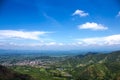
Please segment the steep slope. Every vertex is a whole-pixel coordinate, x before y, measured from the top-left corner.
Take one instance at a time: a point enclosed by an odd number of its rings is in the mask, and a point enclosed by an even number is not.
[[[64,66],[68,66],[69,64],[69,67],[74,67],[83,66],[95,63],[99,63],[112,62],[120,62],[120,51],[114,51],[116,52],[107,53],[103,54],[105,53],[92,53],[90,52],[85,55],[78,55],[70,58],[62,62],[63,67]]]
[[[35,80],[30,76],[25,74],[21,74],[13,71],[5,67],[0,65],[0,80]]]
[[[72,74],[75,80],[120,80],[120,51],[116,51],[114,52],[113,52],[105,54],[101,53],[103,54],[95,53],[89,53],[85,55],[80,55],[73,57],[70,58],[62,62],[62,67],[67,67],[67,71]]]
[[[110,75],[110,72],[106,66],[102,64],[93,64],[95,65],[91,65],[89,66],[81,72],[77,80],[108,80],[107,76],[110,76],[109,73]]]

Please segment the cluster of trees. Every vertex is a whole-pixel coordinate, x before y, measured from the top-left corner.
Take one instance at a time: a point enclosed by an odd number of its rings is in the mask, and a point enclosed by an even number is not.
[[[11,69],[5,68],[7,67],[0,66],[0,80],[120,80],[120,51],[114,51],[116,52],[106,53],[108,54],[100,53],[93,53],[89,52],[88,54],[82,55],[72,56],[68,58],[69,57],[65,58],[67,59],[63,58],[65,60],[60,60],[58,62],[48,66],[50,67],[48,68],[41,67],[19,66],[14,66],[8,67]],[[57,58],[54,58],[55,61],[55,59],[59,60]],[[44,58],[48,58],[50,57],[46,57]],[[53,60],[52,57],[51,59]]]
[[[22,74],[14,71],[5,67],[0,65],[0,80],[36,80],[34,78],[27,74]]]
[[[80,55],[73,57],[70,58],[62,62],[63,65],[61,66],[65,67],[65,66],[67,67],[68,65],[67,71],[72,74],[74,79],[77,80],[120,80],[120,51],[117,51],[113,52],[105,54],[101,53],[103,54],[95,53],[89,53],[85,55]]]

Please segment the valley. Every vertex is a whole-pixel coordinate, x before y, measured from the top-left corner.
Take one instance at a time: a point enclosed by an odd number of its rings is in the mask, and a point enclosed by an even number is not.
[[[51,56],[29,55],[30,54],[25,55],[21,54],[3,55],[0,56],[0,64],[7,67],[8,68],[18,73],[25,74],[29,75],[36,80],[119,80],[120,78],[120,51],[115,51],[113,52],[107,53],[103,53],[89,52],[85,54],[81,54],[72,56],[60,56],[54,57],[56,56]]]

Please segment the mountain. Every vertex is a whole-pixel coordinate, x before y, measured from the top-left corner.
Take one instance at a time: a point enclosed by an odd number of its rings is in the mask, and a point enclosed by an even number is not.
[[[14,66],[10,66],[9,69],[3,66],[0,66],[0,80],[35,80],[33,79],[40,80],[120,80],[120,51],[115,51],[113,52],[105,53],[89,52],[85,54],[73,56],[69,56],[65,57],[66,56],[58,57],[51,57],[47,56],[35,57],[34,56],[31,58],[28,57],[29,61],[40,60],[44,61],[41,63],[45,66],[40,67],[39,65],[35,66],[29,66],[31,65],[25,66],[18,66],[20,65]],[[12,57],[10,59],[14,57],[12,55]],[[20,58],[23,59],[23,57]],[[18,59],[20,59],[19,57]],[[47,63],[46,61],[47,59]],[[50,65],[49,63],[50,61]]]
[[[66,66],[69,65],[73,67],[75,67],[76,64],[76,66],[80,64],[83,65],[81,64],[86,65],[94,63],[101,63],[108,62],[106,63],[113,62],[120,62],[120,51],[113,51],[115,52],[107,53],[93,53],[95,52],[91,53],[93,52],[88,52],[87,54],[74,56],[69,58],[70,59],[66,59],[66,60],[62,62],[62,66],[63,64],[65,66],[66,64]]]
[[[5,67],[0,65],[0,80],[34,80],[32,77],[26,74],[22,74],[14,71]]]
[[[106,53],[94,53],[90,52],[84,55],[78,55],[70,58],[66,60],[61,63],[62,67],[66,67],[68,72],[72,74],[75,80],[120,80],[120,51],[114,51],[116,52]]]

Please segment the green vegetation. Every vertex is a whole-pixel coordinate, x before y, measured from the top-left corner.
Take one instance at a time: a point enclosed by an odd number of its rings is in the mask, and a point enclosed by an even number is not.
[[[72,77],[66,73],[62,71],[49,69],[41,68],[32,67],[28,66],[13,66],[8,68],[12,68],[11,69],[5,68],[7,67],[0,66],[0,80],[68,80]]]
[[[36,80],[34,78],[27,74],[22,74],[14,71],[5,67],[0,65],[0,80]]]
[[[62,71],[49,69],[41,68],[32,67],[28,66],[15,66],[10,68],[14,69],[14,71],[19,72],[23,74],[27,74],[32,76],[33,77],[37,80],[68,80],[68,77],[70,77],[66,75],[68,74]]]
[[[84,55],[80,55],[67,57],[40,57],[34,58],[36,57],[30,59],[29,61],[38,60],[38,61],[41,60],[42,62],[42,64],[32,65],[25,65],[19,66],[21,65],[13,65],[8,67],[13,70],[15,70],[13,71],[22,75],[25,74],[27,76],[29,75],[30,78],[34,78],[36,80],[120,80],[120,51],[115,51],[117,52],[106,53],[108,54],[98,53],[89,53]],[[22,79],[18,79],[16,80],[20,80]],[[26,80],[30,80],[32,79],[28,79]],[[48,64],[50,65],[45,65]],[[1,72],[0,74],[2,74]],[[0,80],[2,80],[1,78]]]

